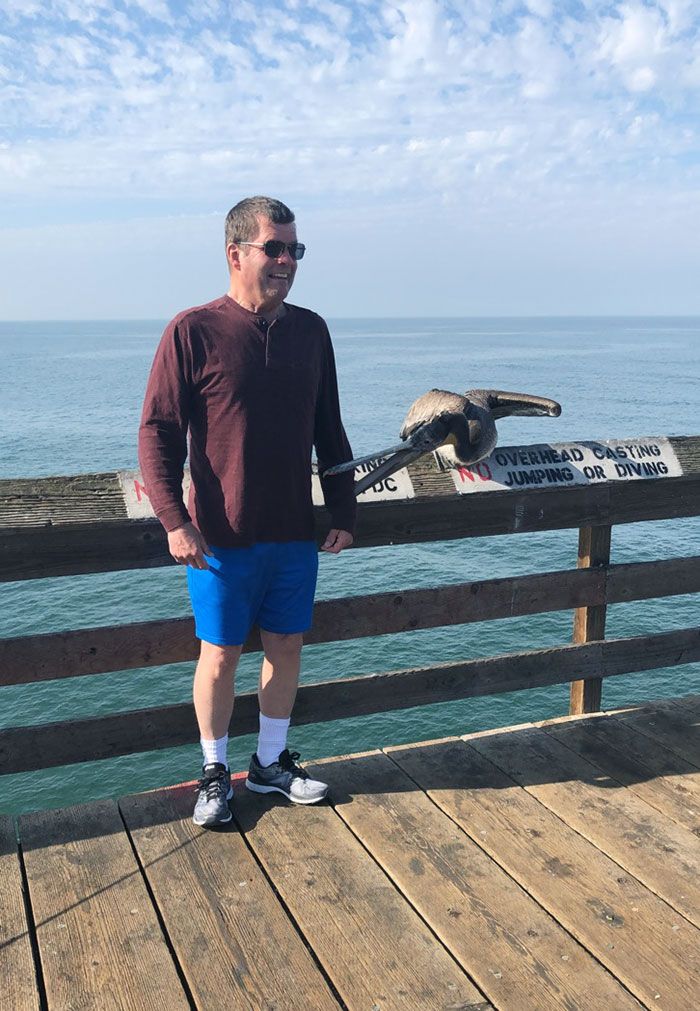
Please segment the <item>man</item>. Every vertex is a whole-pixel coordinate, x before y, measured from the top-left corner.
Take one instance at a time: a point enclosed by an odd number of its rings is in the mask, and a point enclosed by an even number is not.
[[[153,508],[167,532],[170,554],[185,566],[201,651],[194,678],[194,702],[204,758],[194,815],[195,824],[209,826],[231,821],[228,801],[232,795],[227,758],[228,729],[233,709],[233,674],[252,623],[259,623],[264,653],[259,687],[260,725],[257,751],[251,759],[246,786],[255,792],[281,792],[295,803],[316,803],[327,794],[327,785],[309,778],[285,745],[298,682],[303,631],[310,628],[318,562],[311,497],[311,452],[315,445],[320,470],[353,457],[341,420],[333,351],[327,327],[318,315],[285,302],[306,247],[297,241],[294,214],[282,203],[263,196],[239,201],[226,218],[226,254],[231,277],[227,295],[180,314],[167,327],[157,350],[147,388],[139,436],[139,460]],[[336,554],[352,544],[355,513],[353,473],[320,481],[333,525],[321,549]],[[188,432],[191,487],[187,509],[183,503],[182,483]]]

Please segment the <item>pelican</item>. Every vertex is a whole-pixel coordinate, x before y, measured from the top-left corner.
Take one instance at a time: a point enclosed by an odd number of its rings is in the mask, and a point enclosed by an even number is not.
[[[527,394],[481,389],[469,390],[464,395],[433,388],[417,399],[410,407],[400,432],[402,443],[326,469],[323,476],[333,475],[353,469],[362,464],[380,460],[379,465],[354,484],[354,492],[356,496],[374,484],[429,452],[434,452],[440,464],[449,469],[473,465],[492,453],[497,443],[496,420],[508,416],[540,416],[559,417],[562,407],[554,400]]]

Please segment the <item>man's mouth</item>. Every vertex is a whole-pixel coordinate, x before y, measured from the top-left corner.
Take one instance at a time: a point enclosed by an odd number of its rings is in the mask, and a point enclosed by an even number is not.
[[[285,273],[271,273],[269,276],[274,279],[279,279],[289,281],[290,274]]]

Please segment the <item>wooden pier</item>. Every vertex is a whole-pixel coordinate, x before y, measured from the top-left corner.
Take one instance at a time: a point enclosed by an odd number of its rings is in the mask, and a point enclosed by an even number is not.
[[[700,1005],[700,695],[608,714],[571,718],[322,761],[312,768],[332,784],[332,802],[309,808],[250,793],[237,780],[231,825],[212,832],[191,823],[193,784],[19,818],[20,851],[10,818],[2,826],[2,1007],[8,1011],[39,1009],[242,1009],[276,1011],[343,1008],[359,1011],[438,1009],[655,1009],[687,1011]]]
[[[296,725],[570,682],[570,717],[495,731],[326,760],[311,768],[332,785],[331,802],[308,808],[247,792],[237,778],[232,825],[213,832],[192,825],[193,784],[67,809],[0,817],[0,1008],[4,1011],[163,1011],[167,1009],[284,1011],[344,1008],[354,1011],[493,1009],[500,1011],[623,1011],[634,1008],[693,1011],[700,1003],[700,695],[601,714],[601,687],[606,678],[700,661],[700,627],[652,629],[628,638],[606,638],[606,609],[619,603],[700,592],[700,556],[612,564],[610,535],[617,524],[700,516],[700,436],[505,448],[476,468],[448,475],[429,460],[416,461],[388,499],[360,502],[356,547],[579,528],[578,557],[569,569],[349,597],[317,602],[308,643],[336,641],[563,610],[573,611],[573,641],[549,648],[375,674],[355,674],[300,687],[294,713]],[[0,582],[150,567],[171,563],[160,524],[130,504],[128,491],[145,492],[133,473],[0,481]],[[0,639],[0,687],[191,661],[198,647],[190,617]],[[198,739],[192,704],[179,703],[121,713],[11,727],[0,730],[0,776],[181,745]],[[230,734],[249,734],[257,728],[257,694],[238,695]],[[329,517],[318,506],[318,537],[324,537]],[[244,649],[261,650],[255,629]]]

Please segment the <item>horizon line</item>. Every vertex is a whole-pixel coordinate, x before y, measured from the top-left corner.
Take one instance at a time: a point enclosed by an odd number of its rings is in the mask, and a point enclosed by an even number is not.
[[[439,316],[435,314],[415,315],[391,315],[343,316],[327,314],[324,318],[328,320],[342,321],[411,320],[460,320],[471,319],[484,320],[545,319],[683,319],[700,320],[700,313],[672,313],[656,312],[643,314],[625,313],[534,313],[485,314],[481,313]],[[53,323],[160,323],[167,322],[173,317],[163,316],[127,316],[123,317],[58,317],[14,319],[0,319],[0,324]]]

